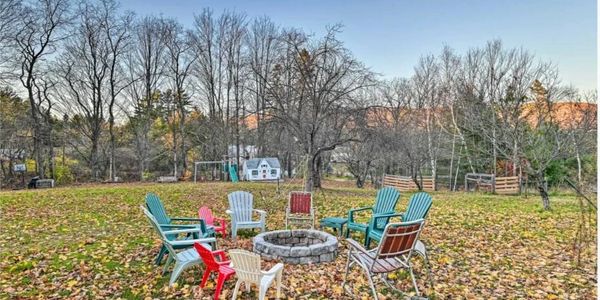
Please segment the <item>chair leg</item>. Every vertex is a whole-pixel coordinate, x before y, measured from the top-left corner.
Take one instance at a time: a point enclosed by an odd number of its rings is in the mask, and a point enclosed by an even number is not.
[[[167,251],[167,248],[163,245],[161,245],[161,249],[160,249],[158,254],[155,260],[155,264],[158,265],[160,265],[164,256]]]
[[[420,296],[420,293],[418,289],[417,284],[413,271],[412,267],[409,267],[409,271],[414,287],[415,291],[417,296]]]
[[[237,298],[237,294],[239,290],[239,288],[242,282],[240,279],[238,279],[235,286],[232,297],[231,299],[234,300]]]
[[[174,267],[170,278],[169,285],[173,285],[185,267],[185,265],[183,265],[178,262],[177,262]]]
[[[369,281],[369,284],[372,290],[374,297],[375,300],[378,300],[378,295],[373,281],[372,277],[367,270],[365,270],[366,272],[367,277]]]
[[[349,272],[351,261],[351,251],[350,249],[348,253],[348,257],[347,261],[345,274],[344,276],[344,280],[342,284],[342,287],[343,289],[347,282],[347,279]]]
[[[163,270],[162,274],[165,274],[167,271],[169,266],[173,260],[173,257],[171,253],[170,252],[164,267]]]
[[[279,299],[281,298],[281,287],[282,275],[282,271],[278,272],[276,280],[277,280],[277,292],[276,296],[278,300]]]
[[[217,284],[214,297],[215,300],[218,300],[222,289],[225,281],[228,277],[222,273],[219,273],[217,281]]]
[[[201,288],[204,288],[209,277],[211,272],[209,269],[206,269],[205,271],[201,282],[200,285]]]
[[[231,232],[232,238],[233,239],[235,240],[237,236],[237,228],[236,226],[232,226]]]

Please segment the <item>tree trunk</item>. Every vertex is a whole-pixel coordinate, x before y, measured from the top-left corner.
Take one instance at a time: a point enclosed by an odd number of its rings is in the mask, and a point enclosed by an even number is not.
[[[544,175],[543,174],[539,174],[537,175],[538,179],[537,181],[538,189],[542,202],[544,210],[549,210],[551,209],[550,205],[550,201],[548,193],[548,187],[547,182]]]

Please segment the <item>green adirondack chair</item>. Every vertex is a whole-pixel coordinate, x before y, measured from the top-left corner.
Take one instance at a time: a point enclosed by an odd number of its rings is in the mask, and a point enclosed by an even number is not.
[[[205,224],[204,220],[197,218],[186,218],[180,217],[172,218],[168,216],[160,198],[155,193],[147,193],[145,200],[146,206],[148,210],[154,217],[163,230],[189,229],[192,228],[200,228],[201,234],[198,236],[197,234],[193,234],[190,238],[201,238],[214,237],[215,235],[214,230],[211,231]],[[167,247],[163,244],[155,260],[155,264],[159,265],[161,262],[164,255],[168,253]],[[177,224],[172,222],[192,222],[197,224]],[[175,239],[176,235],[167,235],[167,239]]]
[[[425,219],[432,205],[432,198],[427,192],[420,192],[413,194],[409,200],[409,203],[406,211],[401,213],[381,214],[373,217],[370,222],[367,231],[365,244],[368,248],[372,239],[379,242],[382,238],[385,225],[381,226],[384,219],[386,225],[391,217],[400,217],[403,222],[410,222],[419,219]],[[417,248],[424,248],[422,242]],[[425,256],[425,254],[420,251],[416,251]]]
[[[193,233],[200,234],[200,228],[198,227],[184,229],[168,230],[163,230],[155,217],[143,206],[139,206],[148,219],[152,226],[158,234],[162,242],[162,247],[167,247],[169,257],[163,269],[163,275],[167,272],[170,263],[174,261],[175,265],[170,276],[169,285],[173,285],[181,273],[186,269],[195,265],[202,263],[202,260],[194,248],[194,243],[201,243],[211,249],[216,249],[207,244],[214,244],[216,241],[214,237],[197,239],[184,239],[168,238],[168,236],[174,236],[176,237],[181,234],[186,234]]]
[[[373,216],[384,214],[393,214],[395,211],[395,207],[400,197],[400,193],[396,188],[390,187],[384,187],[377,192],[375,206],[352,209],[348,212],[348,219],[346,233],[346,238],[350,236],[350,231],[359,231],[365,233],[365,239],[368,231],[369,223],[360,223],[355,221],[355,214],[358,212],[367,211],[371,210],[371,221]],[[388,218],[379,218],[377,221],[379,227],[384,228],[388,221]]]

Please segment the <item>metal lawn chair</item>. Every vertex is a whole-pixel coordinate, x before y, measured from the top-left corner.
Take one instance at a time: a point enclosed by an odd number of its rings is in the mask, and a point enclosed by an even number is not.
[[[297,224],[310,223],[311,229],[314,229],[315,215],[315,210],[314,212],[312,193],[308,192],[293,191],[289,193],[288,201],[288,205],[286,208],[286,229],[288,229],[289,224],[292,223]]]
[[[398,223],[390,223],[386,225],[382,238],[382,242],[375,249],[367,250],[360,244],[352,239],[347,239],[349,246],[348,258],[344,280],[342,287],[345,288],[349,271],[353,265],[357,265],[363,269],[367,276],[374,298],[378,299],[377,292],[372,278],[379,274],[384,283],[394,290],[400,291],[384,278],[387,273],[393,272],[399,269],[407,269],[411,277],[415,291],[418,297],[419,292],[410,259],[412,255],[424,223],[424,219],[414,220],[414,221]]]

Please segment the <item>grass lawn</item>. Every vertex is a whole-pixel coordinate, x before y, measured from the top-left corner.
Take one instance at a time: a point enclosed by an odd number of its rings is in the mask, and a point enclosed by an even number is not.
[[[125,298],[130,299],[161,298],[210,298],[214,290],[214,279],[203,293],[195,290],[201,279],[201,267],[189,269],[182,274],[175,288],[167,288],[168,275],[161,275],[162,268],[152,263],[161,244],[139,208],[147,191],[155,192],[162,198],[170,215],[194,217],[200,205],[208,205],[216,215],[224,216],[227,206],[226,193],[239,189],[251,191],[255,196],[255,207],[267,210],[267,227],[272,230],[284,228],[284,196],[277,196],[275,184],[239,183],[180,183],[176,184],[140,184],[96,185],[28,191],[0,191],[0,298]],[[432,268],[433,287],[428,281],[420,258],[414,258],[419,287],[433,299],[482,298],[596,299],[596,246],[584,255],[581,267],[575,267],[572,258],[572,246],[579,216],[577,201],[573,196],[552,196],[553,211],[542,212],[539,197],[501,196],[473,193],[433,193],[434,203],[421,238],[428,246]],[[288,298],[350,298],[341,289],[347,254],[346,241],[340,241],[340,254],[335,262],[315,265],[285,265],[283,294]],[[317,219],[327,216],[345,216],[348,209],[372,204],[376,191],[372,189],[356,189],[344,184],[325,182],[329,187],[316,194]],[[371,298],[367,278],[355,267],[350,276],[356,294],[363,298]],[[252,248],[251,230],[241,234],[236,245],[228,239],[218,239],[219,248]],[[404,291],[410,291],[410,280],[403,271],[389,275]],[[378,291],[390,300],[400,298],[379,282]],[[236,280],[229,280],[221,295],[228,300]],[[258,293],[254,287],[251,293],[240,293],[238,299],[254,299]],[[399,211],[406,208],[409,194],[403,193],[398,206]],[[268,296],[275,297],[275,288],[270,288]]]

